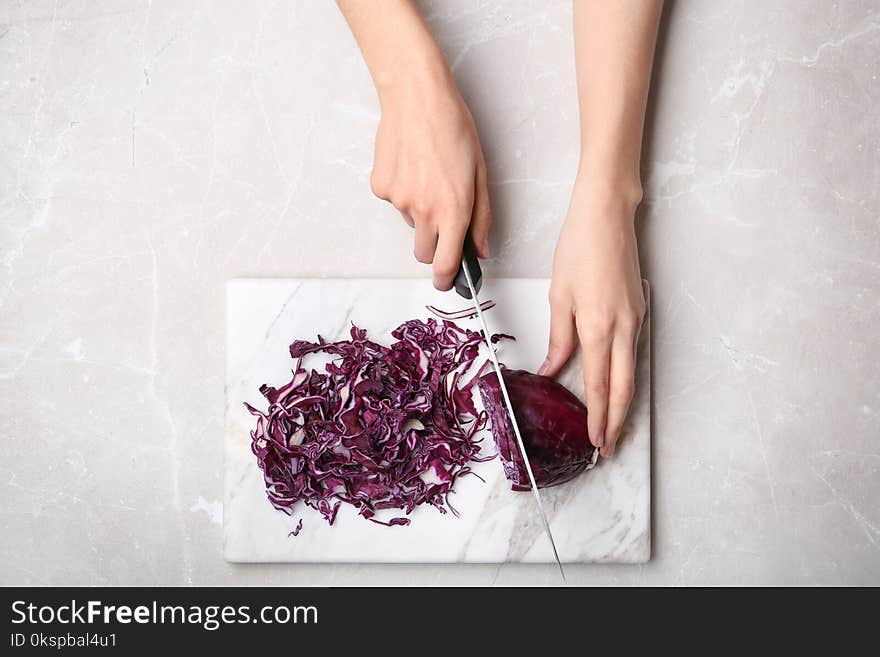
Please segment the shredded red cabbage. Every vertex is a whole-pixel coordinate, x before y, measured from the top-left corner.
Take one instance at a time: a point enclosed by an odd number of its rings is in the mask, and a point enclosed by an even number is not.
[[[593,467],[598,459],[598,451],[591,445],[587,432],[587,408],[574,394],[553,379],[521,370],[503,369],[503,376],[538,488],[553,486],[569,481],[585,470]],[[492,434],[506,475],[515,491],[528,491],[531,487],[496,374],[492,371],[479,377],[478,385],[485,409],[490,418]]]
[[[319,512],[332,525],[342,502],[354,506],[362,517],[384,525],[409,525],[410,519],[399,515],[386,521],[373,517],[381,509],[401,509],[407,516],[419,505],[430,504],[444,514],[447,507],[457,514],[447,499],[457,478],[471,472],[469,462],[490,460],[496,455],[482,456],[475,434],[487,424],[486,412],[477,413],[472,396],[476,376],[465,382],[463,377],[478,357],[482,335],[447,322],[410,320],[391,332],[396,341],[386,347],[368,339],[365,330],[352,326],[349,339],[326,343],[319,335],[318,342],[294,341],[289,350],[296,363],[291,380],[278,389],[264,384],[259,390],[270,403],[266,412],[244,404],[257,419],[251,435],[253,452],[264,475],[268,498],[274,507],[291,515],[298,500]],[[322,372],[302,368],[303,357],[320,352],[333,357]]]

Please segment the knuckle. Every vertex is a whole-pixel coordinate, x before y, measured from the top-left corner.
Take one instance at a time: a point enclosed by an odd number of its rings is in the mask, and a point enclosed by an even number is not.
[[[612,334],[614,327],[614,322],[610,317],[603,315],[597,315],[592,318],[582,327],[581,331],[584,341],[591,344],[607,342]]]
[[[434,255],[420,249],[414,249],[414,256],[417,261],[423,264],[431,264],[433,260],[433,256]]]
[[[435,275],[444,279],[450,279],[456,274],[458,267],[455,262],[443,260],[445,261],[438,261],[434,263],[433,267]]]
[[[609,385],[607,379],[602,378],[588,381],[586,384],[587,391],[596,397],[607,398],[609,391]]]
[[[618,326],[623,333],[630,337],[635,336],[639,331],[645,316],[645,307],[643,303],[634,308],[627,310],[617,321]]]
[[[428,218],[432,213],[432,203],[422,195],[411,200],[409,204],[412,212],[421,218]]]
[[[388,191],[387,195],[385,197],[398,210],[403,213],[410,213],[412,208],[411,202],[408,196],[392,189]]]
[[[458,216],[462,216],[465,221],[469,221],[473,208],[473,196],[463,192],[455,192],[449,200],[451,210]]]
[[[619,330],[628,336],[633,336],[638,330],[641,323],[637,313],[631,313],[633,314],[628,314],[618,319],[616,323],[619,328]]]
[[[446,226],[451,226],[457,224],[457,214],[454,208],[447,202],[443,200],[438,200],[433,209],[434,217],[438,224]]]
[[[465,210],[470,209],[467,207],[468,203],[467,194],[459,189],[453,187],[442,192],[438,202],[439,209],[445,213],[457,216],[464,214]]]

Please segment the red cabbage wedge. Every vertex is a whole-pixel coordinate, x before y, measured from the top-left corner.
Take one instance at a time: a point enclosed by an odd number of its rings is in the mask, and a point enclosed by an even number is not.
[[[504,369],[503,375],[538,488],[553,486],[570,480],[596,463],[599,454],[589,441],[587,430],[587,407],[566,388],[552,379],[525,371]],[[513,490],[528,491],[531,487],[504,401],[496,373],[492,371],[478,378],[478,385],[485,408],[489,415],[493,437],[507,477],[511,482]]]

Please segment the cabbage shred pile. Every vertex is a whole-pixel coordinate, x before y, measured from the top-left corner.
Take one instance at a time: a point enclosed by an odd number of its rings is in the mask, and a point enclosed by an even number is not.
[[[443,513],[448,509],[458,515],[447,499],[457,478],[471,472],[469,462],[490,460],[496,455],[480,456],[480,440],[474,437],[487,424],[486,412],[476,412],[471,391],[478,377],[463,378],[478,357],[482,335],[448,322],[409,320],[391,332],[396,341],[387,347],[367,339],[366,331],[352,325],[350,339],[327,343],[318,335],[318,342],[296,341],[290,345],[290,354],[297,361],[291,381],[279,388],[264,385],[259,389],[270,405],[265,413],[245,403],[257,420],[251,435],[253,452],[263,473],[269,499],[275,508],[292,515],[294,505],[299,501],[316,510],[332,525],[342,502],[354,506],[362,517],[384,525],[409,525],[410,519],[400,515],[385,522],[373,516],[382,509],[398,509],[409,515],[418,505],[430,504]],[[322,372],[302,368],[303,357],[320,352],[332,357]]]

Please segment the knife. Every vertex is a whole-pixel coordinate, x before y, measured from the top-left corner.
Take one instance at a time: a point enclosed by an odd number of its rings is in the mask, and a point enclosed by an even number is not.
[[[492,334],[487,325],[478,297],[478,293],[482,283],[482,273],[471,237],[467,236],[464,243],[460,268],[454,282],[456,291],[462,296],[473,301],[477,317],[481,326],[491,362],[495,371],[506,407],[526,469],[534,497],[545,532],[550,542],[554,556],[564,581],[565,579],[564,569],[561,563],[533,472],[518,425],[498,360],[491,339]]]

